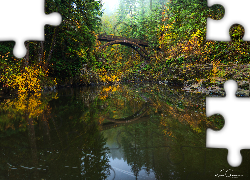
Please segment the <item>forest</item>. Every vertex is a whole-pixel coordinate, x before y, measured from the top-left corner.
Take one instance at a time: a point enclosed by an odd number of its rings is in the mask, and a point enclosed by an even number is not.
[[[0,91],[6,93],[14,92],[23,93],[38,92],[66,86],[78,86],[87,85],[110,84],[125,82],[136,82],[140,81],[161,82],[178,80],[179,81],[206,79],[211,83],[215,82],[217,78],[223,78],[246,79],[250,69],[247,64],[249,60],[249,43],[242,40],[244,33],[244,28],[236,24],[232,26],[229,33],[232,41],[226,42],[206,41],[206,24],[207,18],[219,19],[223,17],[224,9],[218,5],[208,9],[206,1],[200,0],[120,0],[118,9],[111,13],[104,13],[103,2],[94,0],[46,0],[45,13],[58,12],[62,15],[62,23],[58,27],[45,26],[45,42],[26,41],[25,45],[28,51],[24,58],[20,59],[15,58],[12,53],[14,42],[0,42]],[[142,57],[134,48],[118,44],[108,46],[100,50],[100,46],[108,43],[98,40],[98,35],[108,35],[141,40],[149,44],[145,48],[148,58]],[[209,71],[200,70],[200,66],[204,67],[208,66]]]
[[[224,170],[233,174],[248,176],[249,150],[241,150],[244,161],[240,167],[230,167],[227,161],[227,149],[206,148],[206,133],[208,128],[219,130],[225,125],[224,117],[218,114],[206,117],[206,96],[225,96],[223,84],[227,79],[235,79],[238,84],[237,97],[249,96],[249,78],[250,66],[249,61],[250,43],[242,40],[245,28],[235,23],[229,30],[231,42],[206,41],[206,32],[207,18],[221,19],[225,13],[223,8],[218,5],[208,8],[207,1],[199,0],[46,0],[45,13],[59,12],[63,18],[60,26],[45,26],[45,41],[25,41],[27,53],[23,59],[14,58],[13,52],[14,42],[0,42],[0,164],[0,179],[128,179],[132,177],[159,179],[214,179],[215,175]]]

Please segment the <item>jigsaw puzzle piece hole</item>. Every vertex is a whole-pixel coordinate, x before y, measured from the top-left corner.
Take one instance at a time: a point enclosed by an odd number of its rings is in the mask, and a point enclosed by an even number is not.
[[[25,43],[21,41],[16,41],[15,45],[13,49],[13,53],[15,57],[19,58],[23,58],[25,56],[27,52],[25,45]]]
[[[219,20],[223,18],[225,14],[225,9],[222,5],[216,4],[214,5],[209,8],[209,12],[208,17],[214,20]]]
[[[224,84],[224,88],[226,92],[226,97],[234,98],[236,97],[236,93],[238,88],[238,86],[237,82],[233,80],[228,80],[230,81],[226,81]]]
[[[232,25],[229,31],[230,37],[231,37],[231,41],[239,41],[243,40],[244,34],[245,34],[245,30],[243,26],[239,24],[235,24],[233,25]]]
[[[53,26],[57,26],[61,24],[62,20],[62,18],[60,14],[56,12],[52,12],[54,13],[51,13],[45,16],[45,19],[44,24],[47,24]]]
[[[242,159],[241,152],[240,154],[240,149],[234,146],[231,146],[229,150],[228,149],[228,154],[227,158],[229,165],[233,167],[237,167],[241,165]]]

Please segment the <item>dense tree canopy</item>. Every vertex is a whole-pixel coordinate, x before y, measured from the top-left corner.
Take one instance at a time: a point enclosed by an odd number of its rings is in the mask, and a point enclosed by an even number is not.
[[[73,79],[79,77],[84,64],[88,62],[93,62],[95,58],[93,53],[95,42],[95,31],[97,31],[100,26],[101,6],[102,6],[100,1],[90,0],[46,0],[46,13],[59,12],[62,16],[62,21],[61,25],[56,27],[48,26],[45,27],[45,42],[32,42],[30,41],[26,42],[26,47],[28,51],[24,59],[17,59],[12,56],[12,50],[14,43],[7,42],[1,43],[1,57],[0,65],[1,83],[4,88],[15,88],[21,91],[36,91],[35,86],[43,86],[54,85],[56,82],[63,83]],[[27,73],[31,75],[27,77]]]
[[[208,17],[215,19],[223,18],[224,10],[219,4],[208,9],[206,1],[198,0],[191,1],[187,0],[120,0],[118,9],[113,13],[102,13],[102,1],[88,0],[46,0],[46,13],[59,12],[62,16],[62,21],[61,25],[56,27],[48,26],[45,27],[45,42],[37,42],[27,41],[26,45],[28,52],[24,59],[17,59],[12,56],[13,42],[6,42],[0,43],[0,72],[1,76],[0,85],[3,90],[17,89],[20,92],[30,91],[38,91],[47,87],[52,87],[57,84],[62,85],[101,83],[115,82],[127,80],[163,80],[175,78],[182,78],[181,72],[186,74],[184,68],[188,64],[202,64],[206,63],[211,64],[226,63],[230,62],[235,63],[246,63],[249,59],[249,43],[241,41],[244,34],[244,28],[239,25],[234,25],[230,30],[231,42],[224,42],[206,41],[206,22]],[[125,46],[117,45],[113,45],[101,50],[99,47],[105,43],[96,40],[97,34],[103,34],[119,36],[147,41],[149,45],[146,50],[150,60],[146,62],[135,50]]]

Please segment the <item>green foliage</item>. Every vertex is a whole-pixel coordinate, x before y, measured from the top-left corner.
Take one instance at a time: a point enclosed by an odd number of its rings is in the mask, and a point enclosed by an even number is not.
[[[52,9],[47,7],[48,11],[57,11],[62,14],[63,19],[62,23],[57,29],[51,28],[47,28],[48,35],[53,41],[53,35],[55,35],[56,33],[55,42],[56,40],[53,56],[50,63],[51,71],[51,75],[60,79],[65,80],[69,78],[74,78],[80,75],[80,72],[83,66],[83,64],[87,63],[93,59],[93,52],[96,38],[94,32],[98,30],[100,23],[100,18],[98,18],[102,15],[101,8],[101,1],[87,0],[83,1],[79,0],[76,1],[65,2],[63,3],[58,1],[54,2],[58,5]]]
[[[158,31],[159,27],[161,24],[161,14],[164,8],[164,1],[154,1],[154,3],[152,9],[151,9],[149,1],[143,0],[129,1],[131,0],[123,0],[121,1],[120,2],[120,8],[118,9],[117,16],[118,22],[122,22],[120,25],[120,35],[123,36],[131,38],[135,38],[147,41],[148,42],[150,46],[155,48],[158,47]]]
[[[41,72],[39,76],[33,76],[42,84],[36,83],[35,89],[39,90],[46,86],[53,86],[57,83],[65,85],[75,83],[79,84],[100,83],[117,82],[125,79],[130,80],[166,80],[167,78],[187,76],[185,75],[180,75],[179,67],[185,67],[185,64],[193,64],[208,63],[213,64],[217,62],[226,63],[230,62],[239,63],[247,63],[250,59],[249,52],[250,48],[249,43],[241,40],[245,33],[243,27],[239,25],[234,25],[230,30],[231,42],[222,42],[206,41],[206,25],[207,17],[214,19],[218,19],[222,18],[225,11],[220,5],[216,5],[208,9],[206,1],[198,0],[173,0],[169,1],[165,0],[120,0],[118,10],[113,14],[102,14],[102,1],[90,0],[47,0],[45,5],[46,13],[59,12],[62,16],[62,23],[59,27],[45,26],[45,42],[27,42],[26,45],[28,52],[24,59],[19,60],[12,57],[13,42],[8,42],[0,43],[0,88],[9,89],[10,85],[15,83],[20,85],[20,82],[14,82],[15,77],[22,76],[28,68],[32,73],[41,68]],[[96,41],[97,35],[102,33],[147,41],[150,46],[145,48],[149,55],[148,59],[143,59],[138,52],[130,47],[118,46],[110,46],[100,52],[99,47],[107,42]],[[223,72],[219,77],[224,77]],[[29,87],[31,83],[26,86]]]
[[[62,16],[62,22],[60,26],[55,27],[49,26],[45,26],[45,42],[27,42],[26,45],[28,52],[23,59],[16,59],[12,56],[12,52],[14,44],[11,42],[0,43],[0,88],[10,88],[9,84],[15,83],[13,77],[21,76],[19,74],[25,74],[25,68],[29,68],[31,72],[35,71],[34,67],[42,69],[43,73],[49,74],[49,78],[45,78],[47,82],[43,86],[50,85],[50,76],[52,79],[57,78],[60,83],[67,82],[69,80],[76,79],[82,75],[82,69],[84,64],[88,63],[92,63],[95,61],[94,48],[96,41],[96,36],[95,32],[100,28],[100,17],[102,14],[101,8],[102,6],[100,1],[90,0],[47,0],[45,4],[45,10],[47,14],[54,12],[59,12]],[[36,82],[37,86],[36,89],[41,90],[42,86]],[[37,81],[43,81],[45,77],[40,77]]]

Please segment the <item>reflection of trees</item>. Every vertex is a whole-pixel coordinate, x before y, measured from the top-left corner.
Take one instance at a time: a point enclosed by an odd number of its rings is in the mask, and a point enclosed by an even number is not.
[[[172,174],[173,170],[177,172],[182,171],[181,166],[169,160],[182,159],[181,155],[172,150],[170,154],[170,147],[177,150],[181,145],[197,143],[199,141],[198,145],[202,145],[205,141],[204,130],[209,124],[204,117],[203,110],[197,108],[197,103],[199,106],[200,101],[188,96],[181,92],[152,86],[143,87],[137,86],[126,86],[121,87],[116,86],[100,87],[94,89],[64,90],[57,95],[53,94],[44,96],[40,95],[33,95],[20,97],[16,99],[4,100],[0,105],[0,146],[1,150],[0,157],[0,174],[9,175],[14,179],[25,179],[26,175],[31,179],[35,177],[51,179],[71,179],[78,176],[84,179],[104,179],[109,175],[111,167],[110,167],[107,153],[108,149],[104,146],[106,141],[101,132],[103,125],[118,121],[123,121],[136,120],[125,125],[127,126],[116,128],[118,132],[111,135],[117,137],[124,154],[125,159],[131,167],[131,171],[138,177],[140,171],[145,171],[149,174],[153,170],[157,179],[168,179],[168,177],[178,177],[178,173]],[[35,167],[32,169],[25,169],[24,167]],[[14,166],[19,169],[9,169]],[[198,140],[204,138],[202,142]]]
[[[183,154],[179,151],[180,145],[173,140],[171,136],[165,135],[161,128],[159,128],[160,124],[160,121],[157,121],[160,115],[155,115],[154,117],[143,122],[129,125],[117,128],[117,134],[115,135],[113,132],[112,136],[119,136],[117,140],[121,144],[121,148],[124,155],[123,159],[131,166],[131,170],[138,179],[140,177],[138,172],[145,171],[148,175],[150,172],[154,172],[156,179],[171,179],[183,178],[185,177],[184,168],[186,164],[182,165],[183,158]],[[193,170],[196,170],[199,172],[203,171],[204,167],[200,166]],[[192,154],[185,154],[185,156],[192,156]],[[199,164],[198,160],[192,163]],[[195,164],[192,166],[197,167]],[[107,136],[109,134],[105,133]],[[174,159],[176,161],[171,161]],[[193,152],[196,153],[196,151]]]
[[[99,103],[94,99],[90,99],[86,104],[85,101],[81,101],[82,97],[82,94],[75,94],[74,92],[72,96],[65,96],[58,99],[51,104],[53,110],[52,112],[58,116],[54,118],[55,121],[59,120],[59,117],[63,117],[63,124],[59,130],[51,132],[53,138],[51,139],[55,142],[61,142],[52,148],[55,149],[62,149],[59,155],[51,164],[52,167],[60,168],[60,172],[64,172],[68,175],[69,180],[72,177],[69,175],[74,175],[80,177],[84,179],[105,179],[110,172],[110,168],[108,163],[107,148],[104,147],[105,143],[105,140],[99,130],[99,127],[97,119],[99,110],[98,111]],[[75,167],[75,172],[72,172],[72,167]],[[86,94],[91,93],[91,91],[87,91]],[[57,174],[55,178],[61,176]],[[65,168],[65,166],[69,166],[70,168]]]
[[[89,143],[82,147],[81,164],[81,171],[83,179],[106,179],[110,174],[110,165],[107,163],[109,162],[107,154],[108,150],[108,148],[104,148],[105,143],[106,145],[104,137],[101,135],[99,130],[97,124],[95,124],[95,130],[92,128],[84,135],[81,137],[89,137],[92,139],[84,139],[84,143],[85,142]],[[91,136],[88,135],[91,134]]]
[[[139,94],[138,93],[134,93],[134,91],[125,86],[122,87],[118,86],[110,86],[108,87],[104,87],[99,95],[99,99],[102,99],[101,103],[104,110],[103,112],[105,119],[107,119],[112,121],[127,120],[135,118],[138,116],[142,115],[145,111],[147,104],[145,104],[145,100],[141,98]]]
[[[104,88],[103,88],[99,95],[103,109],[104,109],[101,114],[105,114],[105,117],[101,116],[100,121],[103,125],[102,129],[107,129],[109,125],[109,127],[120,126],[119,123],[131,123],[128,121],[138,121],[144,117],[144,115],[156,112],[160,112],[161,116],[157,117],[161,122],[160,126],[163,128],[164,133],[169,135],[173,137],[178,136],[187,136],[174,127],[179,126],[179,124],[175,122],[180,122],[184,128],[190,127],[194,131],[204,134],[204,130],[207,126],[211,124],[206,118],[203,108],[197,108],[201,106],[201,99],[205,99],[201,96],[198,98],[188,96],[183,92],[171,90],[165,87],[160,89],[159,86],[147,87],[136,87],[122,86],[122,88],[118,86],[109,86]],[[151,105],[148,107],[149,103]]]
[[[204,146],[205,138],[204,131],[208,123],[202,109],[197,108],[201,106],[201,101],[202,100],[187,96],[182,92],[170,90],[166,88],[159,89],[160,86],[144,88],[137,87],[136,89],[126,87],[121,90],[112,91],[112,87],[109,88],[109,93],[106,93],[105,99],[101,99],[105,101],[106,112],[111,118],[105,118],[108,122],[102,124],[107,126],[109,122],[124,123],[124,120],[135,119],[140,123],[135,124],[131,123],[127,123],[126,127],[120,127],[116,136],[121,133],[120,143],[124,154],[124,158],[131,167],[131,170],[137,178],[139,176],[139,172],[145,170],[148,174],[153,170],[157,179],[181,178],[179,173],[184,171],[182,166],[179,164],[183,159],[182,153],[178,149],[183,145],[190,145],[195,143],[196,145]],[[135,118],[131,115],[124,113],[122,108],[129,109],[132,113],[133,101],[139,101],[143,102],[137,107],[138,111],[134,114],[140,114],[140,109],[146,104],[145,101],[150,103],[145,121],[138,121],[144,117]],[[115,110],[114,114],[106,111],[110,111]],[[138,96],[140,97],[138,99],[134,98],[128,99]],[[202,171],[202,167],[198,167],[199,170]],[[115,114],[119,113],[119,117]],[[203,138],[203,142],[199,140]],[[128,102],[125,104],[122,102]]]
[[[7,163],[11,166],[18,166],[24,162],[19,158],[28,154],[25,153],[30,153],[30,158],[26,162],[31,164],[31,166],[37,168],[38,166],[38,156],[36,140],[35,126],[37,118],[45,111],[48,105],[45,97],[44,101],[41,100],[41,94],[39,93],[30,95],[26,94],[19,94],[18,98],[16,98],[9,100],[4,100],[0,105],[1,112],[0,117],[3,121],[1,121],[1,135],[3,139],[0,146],[4,147],[2,152],[6,157],[6,151],[10,151],[8,153],[9,157],[16,157],[9,159],[4,158],[6,163]],[[37,169],[33,169],[33,174],[35,178],[39,177]],[[6,138],[8,141],[4,141]]]
[[[122,128],[121,140],[121,145],[124,152],[124,157],[127,161],[127,163],[131,166],[131,170],[138,179],[139,175],[139,171],[145,170],[149,175],[150,171],[154,171],[157,179],[167,179],[168,175],[167,169],[170,165],[167,159],[168,151],[168,142],[165,140],[166,138],[159,128],[157,124],[151,120],[149,120],[142,123],[130,125],[125,128]],[[166,169],[163,171],[162,170],[162,168]]]
[[[13,154],[19,154],[18,150],[25,150],[24,147],[19,147],[19,149],[14,148],[17,144],[21,143],[15,140],[20,139],[22,146],[24,143],[26,147],[25,153],[30,151],[31,156],[30,160],[31,166],[37,168],[38,166],[38,154],[36,140],[35,125],[39,116],[41,116],[48,106],[48,100],[47,102],[49,96],[43,100],[40,93],[30,94],[32,95],[24,94],[19,94],[18,98],[16,98],[9,100],[4,100],[0,105],[0,109],[6,113],[1,113],[0,117],[4,117],[1,123],[1,135],[7,138],[7,137],[11,138],[15,135],[13,144],[9,144],[2,147],[8,147],[14,150]],[[14,158],[9,161],[5,162],[11,165],[10,166],[23,164],[20,158]],[[26,131],[24,138],[21,139],[16,137],[16,135],[20,135],[20,131]],[[34,178],[38,178],[39,174],[36,168],[33,172],[34,172]],[[6,134],[6,127],[12,135]],[[14,157],[11,153],[9,157]],[[46,130],[48,131],[48,126]],[[7,114],[7,119],[6,117]]]
[[[105,141],[99,130],[98,122],[95,121],[97,109],[93,106],[83,121],[82,114],[90,110],[84,102],[79,100],[80,97],[74,95],[58,98],[45,99],[40,96],[20,98],[4,101],[0,106],[0,117],[5,117],[0,121],[1,125],[0,134],[1,139],[0,146],[1,150],[0,171],[5,176],[9,175],[13,179],[23,179],[44,178],[53,179],[64,178],[69,179],[79,177],[83,177],[83,179],[105,179],[110,172],[110,168],[108,163],[107,148],[104,147]],[[90,103],[90,106],[95,105]]]

